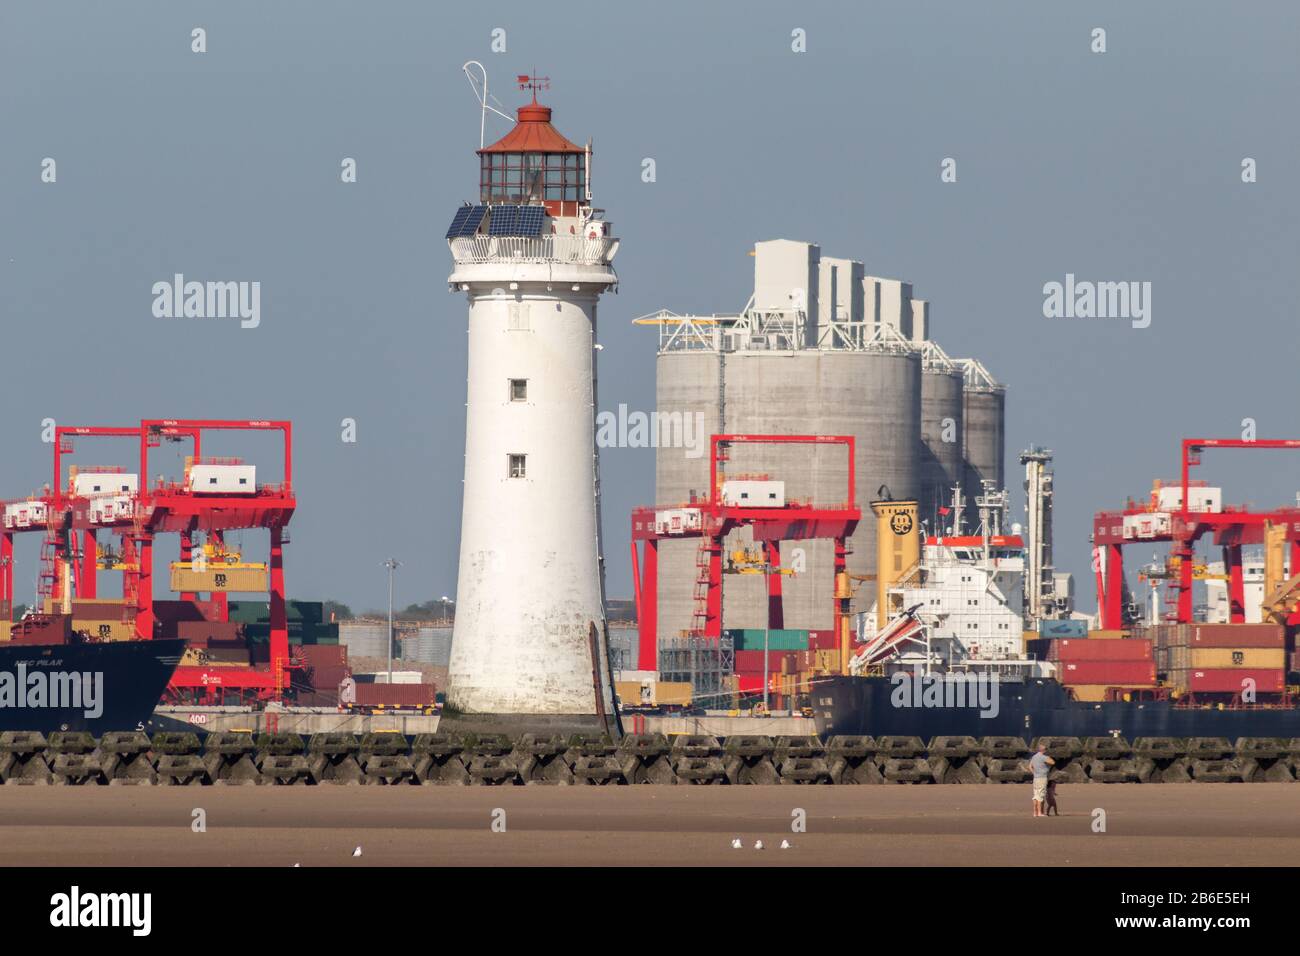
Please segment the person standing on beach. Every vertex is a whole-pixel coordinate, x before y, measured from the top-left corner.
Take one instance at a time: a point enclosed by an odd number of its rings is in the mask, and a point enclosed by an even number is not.
[[[1045,807],[1047,796],[1047,788],[1050,769],[1056,762],[1046,754],[1046,743],[1040,743],[1035,754],[1030,758],[1029,765],[1032,774],[1033,792],[1033,817],[1039,817],[1046,816]]]

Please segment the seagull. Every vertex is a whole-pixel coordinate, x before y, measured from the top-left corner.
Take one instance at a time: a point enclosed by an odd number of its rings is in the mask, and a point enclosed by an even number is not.
[[[362,856],[362,848],[358,845],[354,850],[352,854],[354,858]]]

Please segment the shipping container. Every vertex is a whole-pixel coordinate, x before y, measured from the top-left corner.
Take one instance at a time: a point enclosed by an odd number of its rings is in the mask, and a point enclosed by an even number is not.
[[[269,623],[269,603],[265,601],[229,601],[228,606],[228,615],[231,620],[239,620],[248,623]],[[286,600],[286,615],[289,621],[299,621],[322,622],[324,618],[324,607],[323,602],[296,600]]]
[[[1130,632],[1124,630],[1114,629],[1106,629],[1102,630],[1090,630],[1086,633],[1088,638],[1094,640],[1122,640],[1130,637]]]
[[[740,673],[762,673],[764,669],[764,655],[762,650],[753,651],[745,650],[737,650],[734,654],[735,672]],[[768,661],[767,668],[770,672],[781,673],[786,658],[795,656],[787,651],[774,651],[768,654]]]
[[[839,643],[833,630],[809,630],[809,642],[808,646],[810,650],[839,650]]]
[[[176,636],[192,645],[205,645],[212,641],[226,641],[243,640],[242,629],[243,625],[236,621],[222,622],[198,621],[181,621],[176,623]]]
[[[72,629],[72,620],[70,616],[59,614],[31,615],[13,623],[10,632],[10,640],[19,644],[66,644],[71,639]]]
[[[434,706],[436,690],[434,684],[394,684],[364,683],[356,682],[355,686],[355,704],[360,707],[424,708]]]
[[[1143,633],[1152,638],[1157,648],[1166,648],[1178,646],[1185,646],[1190,642],[1191,625],[1185,624],[1159,624],[1142,629]]]
[[[1070,685],[1070,691],[1076,700],[1087,702],[1100,702],[1106,700],[1107,691],[1112,685],[1102,684],[1098,685],[1092,684]]]
[[[1098,641],[1089,639],[1081,640],[1064,639],[1052,642],[1049,659],[1059,661],[1153,661],[1152,645],[1149,641],[1136,639]]]
[[[1196,647],[1191,649],[1190,664],[1191,669],[1226,669],[1231,668],[1286,669],[1286,651],[1282,648],[1240,648]]]
[[[760,627],[753,629],[733,629],[725,631],[725,635],[733,638],[735,651],[762,651],[765,646],[771,651],[801,651],[809,649],[809,630],[773,629],[766,631]]]
[[[74,598],[71,603],[72,618],[77,621],[87,621],[100,620],[121,621],[126,616],[134,617],[135,609],[134,605],[127,606],[123,598],[90,599],[84,598]],[[48,597],[42,602],[46,613],[57,613],[56,604],[61,604]]]
[[[1171,682],[1179,688],[1198,693],[1236,694],[1249,688],[1248,681],[1254,681],[1253,691],[1260,694],[1277,694],[1285,689],[1285,672],[1280,669],[1193,669],[1171,676]]]
[[[110,642],[131,640],[135,638],[135,627],[134,622],[129,622],[106,620],[78,621],[74,618],[72,622],[72,630],[82,634],[93,640]]]
[[[1191,626],[1190,644],[1194,647],[1217,648],[1285,648],[1285,629],[1279,624],[1242,624],[1195,624]]]
[[[1104,684],[1110,686],[1151,686],[1155,685],[1156,673],[1154,663],[1149,661],[1082,661],[1078,662],[1063,662],[1057,671],[1062,683],[1069,685],[1076,684]]]
[[[179,592],[232,593],[263,593],[269,591],[269,571],[263,567],[241,567],[214,565],[202,570],[174,565],[171,569],[170,580],[171,590]]]
[[[692,687],[689,682],[671,682],[652,680],[644,681],[616,681],[615,691],[624,707],[651,706],[687,706],[691,703]]]
[[[1087,620],[1047,620],[1039,621],[1039,633],[1041,637],[1062,638],[1085,638],[1087,634]]]
[[[742,693],[757,693],[761,694],[763,689],[763,679],[761,674],[757,675],[738,675],[736,676],[738,690]]]

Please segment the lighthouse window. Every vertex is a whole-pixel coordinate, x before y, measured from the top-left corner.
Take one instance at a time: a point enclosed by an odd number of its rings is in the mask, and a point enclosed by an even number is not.
[[[481,202],[519,202],[538,199],[553,201],[579,201],[585,198],[585,173],[583,153],[483,153],[481,157]]]
[[[520,454],[512,454],[508,456],[508,476],[511,478],[526,478],[526,455]]]
[[[523,379],[510,379],[510,400],[513,402],[523,402],[527,400],[527,380]]]

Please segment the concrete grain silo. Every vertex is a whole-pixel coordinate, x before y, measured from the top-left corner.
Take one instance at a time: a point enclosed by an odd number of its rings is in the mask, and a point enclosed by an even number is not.
[[[1001,480],[1003,390],[976,362],[951,360],[930,338],[929,302],[913,297],[911,283],[866,275],[860,261],[823,257],[815,244],[778,240],[756,243],[754,296],[739,314],[704,316],[658,315],[657,401],[661,438],[656,455],[656,504],[665,508],[709,496],[709,434],[852,435],[855,439],[855,501],[865,516],[849,540],[848,573],[869,576],[876,574],[876,525],[867,506],[886,489],[894,500],[918,500],[920,518],[935,528],[935,515],[959,482],[971,500],[980,488],[968,485],[971,470]],[[832,506],[843,502],[847,475],[844,447],[738,443],[729,447],[725,475],[765,476],[785,482],[785,498]],[[806,570],[782,581],[785,628],[827,630],[833,623],[833,543],[827,540],[781,543],[782,566],[789,567],[794,547],[804,548]],[[700,589],[699,539],[668,539],[659,541],[657,634],[661,643],[704,623],[695,617]],[[724,628],[763,628],[768,618],[764,575],[728,574],[723,577]],[[699,447],[684,448],[663,440],[669,427],[688,419]],[[728,552],[753,545],[744,529],[724,543]],[[870,608],[875,592],[859,590],[857,610]],[[970,414],[976,418],[976,435],[966,436]]]
[[[704,436],[715,433],[854,435],[856,442],[856,500],[863,508],[884,484],[895,497],[913,497],[920,492],[921,365],[919,353],[892,330],[876,342],[862,316],[861,265],[847,260],[831,260],[838,282],[829,284],[821,270],[821,296],[797,284],[818,275],[818,249],[810,244],[779,241],[757,244],[755,296],[746,313],[728,324],[710,317],[695,333],[663,338],[657,362],[657,410],[661,416],[701,415]],[[730,449],[727,474],[765,474],[786,482],[786,496],[827,505],[843,503],[848,467],[844,448],[738,444]],[[782,548],[787,564],[791,546],[805,548],[806,571],[783,582],[785,627],[828,630],[832,625],[833,555],[830,541],[809,541]],[[695,624],[698,541],[664,541],[660,544],[659,637],[675,637]],[[656,502],[664,506],[708,494],[708,451],[694,458],[685,449],[660,447],[656,456]],[[762,627],[766,622],[765,582],[761,576],[729,575],[724,582],[724,621],[728,628]],[[850,540],[849,573],[873,574],[875,523],[864,520]],[[843,341],[830,326],[833,318],[858,338],[842,348],[806,348],[808,315],[822,314],[818,335],[824,341]],[[749,545],[749,533],[741,531],[726,542],[729,551]],[[838,285],[841,304],[828,302],[826,292]],[[900,297],[897,309],[911,314],[911,305]],[[706,347],[695,349],[678,347],[688,342]]]
[[[975,498],[983,492],[983,481],[992,481],[997,491],[1005,488],[1005,387],[994,379],[978,360],[968,359],[963,361],[965,366],[964,403],[964,436],[965,478],[963,482],[963,492],[967,500],[966,517],[967,529],[973,533],[979,530],[979,518]]]
[[[952,516],[939,515],[939,509],[947,506],[951,500],[953,486],[965,482],[964,415],[964,377],[962,368],[942,354],[941,350],[932,345],[922,352],[920,478],[920,492],[918,502],[918,516],[933,533],[941,533],[952,524]]]

